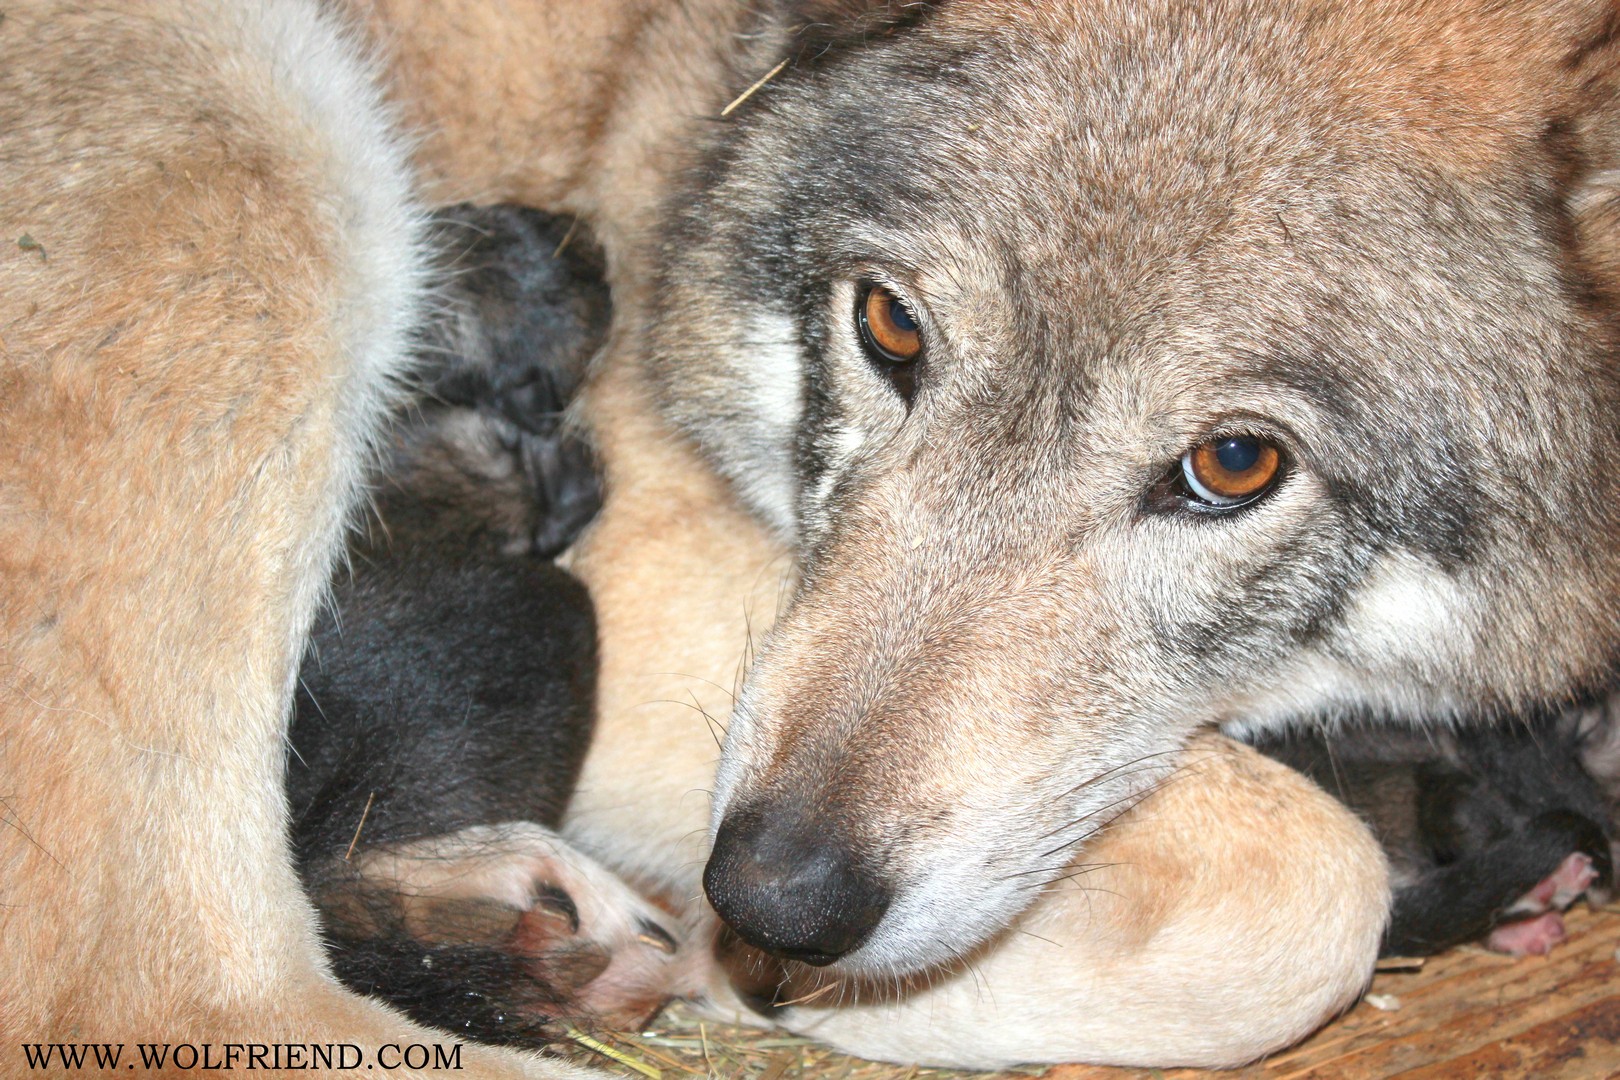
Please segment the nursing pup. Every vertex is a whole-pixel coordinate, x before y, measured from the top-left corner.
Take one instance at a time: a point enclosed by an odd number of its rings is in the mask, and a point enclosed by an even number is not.
[[[0,176],[8,190],[0,252],[0,427],[0,545],[6,564],[0,623],[7,675],[0,701],[0,768],[5,806],[3,936],[18,944],[0,963],[0,1034],[12,1055],[26,1042],[189,1042],[225,1054],[225,1044],[397,1046],[446,1040],[381,1004],[346,991],[334,977],[288,844],[287,722],[310,627],[406,386],[439,268],[417,168],[358,31],[361,13],[295,0],[81,4],[32,1],[8,5],[0,22]],[[592,876],[533,826],[460,830],[458,856],[484,855],[485,877],[423,883],[423,865],[446,866],[439,841],[387,843],[420,825],[370,821],[356,797],[375,777],[346,773],[340,745],[311,791],[333,796],[332,829],[299,836],[334,938],[376,929],[367,893],[333,870],[411,886],[404,929],[437,948],[441,913],[474,895],[499,899],[480,926],[495,935],[515,911],[527,947],[554,914],[571,935],[571,909],[546,887],[562,875],[586,943],[624,940],[574,885]],[[568,1075],[570,1066],[472,1045],[458,1053],[462,1070],[474,1076]],[[556,616],[587,627],[578,596],[552,580]],[[545,773],[570,772],[578,741],[559,739]],[[495,196],[493,173],[471,171],[470,185]],[[635,942],[642,953],[662,958],[667,942]],[[533,814],[556,814],[556,799],[536,797]],[[560,642],[549,659],[565,665],[577,656]],[[628,936],[659,937],[632,919]],[[525,202],[559,201],[531,187]],[[606,914],[646,911],[620,902]]]
[[[1614,804],[1604,791],[1607,747],[1614,741],[1606,706],[1496,726],[1419,730],[1351,722],[1324,732],[1305,730],[1261,733],[1252,743],[1263,752],[1304,772],[1368,821],[1392,862],[1392,918],[1380,951],[1395,956],[1426,956],[1470,940],[1483,939],[1494,949],[1515,954],[1544,953],[1565,937],[1560,913],[1585,893],[1600,903],[1613,886],[1612,819]]]
[[[637,1024],[680,987],[677,937],[663,916],[553,833],[577,776],[591,730],[596,660],[594,619],[584,588],[550,561],[594,512],[599,497],[590,452],[562,416],[607,328],[609,303],[600,263],[576,225],[509,207],[461,208],[436,217],[436,245],[447,253],[437,304],[413,381],[420,386],[393,424],[374,501],[337,574],[331,608],[318,619],[299,679],[287,759],[293,847],[303,881],[318,906],[333,968],[349,986],[397,1004],[420,1021],[484,1039],[528,1043],[556,1036],[558,1024]]]

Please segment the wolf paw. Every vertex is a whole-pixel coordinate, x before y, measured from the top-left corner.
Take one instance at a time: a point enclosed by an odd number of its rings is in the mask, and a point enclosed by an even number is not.
[[[673,920],[548,829],[528,822],[468,828],[446,836],[381,847],[352,859],[353,875],[322,890],[320,900],[339,946],[333,960],[347,983],[392,1001],[419,1020],[485,1038],[532,1042],[569,1025],[638,1026],[671,998],[689,990],[690,972],[702,964]]]

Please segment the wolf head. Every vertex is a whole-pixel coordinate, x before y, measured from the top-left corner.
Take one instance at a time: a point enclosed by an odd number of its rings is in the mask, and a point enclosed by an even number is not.
[[[1609,1],[1032,0],[904,6],[800,5],[771,23],[786,66],[721,124],[672,212],[647,352],[664,408],[800,556],[800,585],[748,674],[724,745],[707,886],[717,908],[755,945],[856,973],[906,971],[951,958],[991,934],[1061,871],[1087,836],[1165,775],[1164,758],[1199,723],[1268,725],[1350,711],[1421,721],[1508,711],[1605,684],[1620,644],[1620,388],[1613,313],[1620,260],[1620,116],[1612,81],[1616,11]]]

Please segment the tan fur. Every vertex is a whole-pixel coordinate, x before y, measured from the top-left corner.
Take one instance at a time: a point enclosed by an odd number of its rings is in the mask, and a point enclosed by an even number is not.
[[[403,351],[402,313],[374,309],[412,299],[380,291],[362,251],[372,229],[395,233],[385,257],[410,253],[410,223],[369,221],[368,192],[395,182],[384,145],[340,146],[319,122],[323,105],[271,71],[275,12],[237,22],[191,5],[155,2],[130,11],[42,3],[8,5],[0,31],[0,182],[10,194],[0,212],[0,433],[0,552],[6,584],[0,619],[6,673],[0,697],[0,765],[7,817],[0,838],[0,934],[11,944],[0,963],[0,1036],[10,1070],[24,1040],[335,1042],[442,1042],[330,981],[284,847],[280,759],[291,676],[355,487],[361,455],[387,397],[388,359],[366,350]],[[474,1075],[533,1069],[511,1052],[468,1050]]]
[[[996,1068],[1027,1060],[1101,1059],[1124,1064],[1152,1065],[1183,1061],[1235,1065],[1296,1040],[1356,999],[1365,983],[1355,959],[1376,949],[1379,928],[1361,913],[1381,903],[1382,854],[1349,813],[1290,770],[1215,735],[1196,737],[1179,762],[1176,777],[1085,849],[1067,876],[1006,933],[948,973],[909,989],[902,1006],[882,987],[842,987],[791,1015],[791,1029],[879,1058]],[[1299,927],[1313,925],[1324,944],[1302,958]],[[1218,970],[1233,981],[1206,985],[1201,978]],[[816,992],[809,984],[791,986],[793,998]]]
[[[591,587],[601,641],[597,732],[565,824],[568,834],[630,875],[686,904],[692,901],[707,848],[708,796],[723,730],[752,636],[768,630],[792,570],[791,555],[745,514],[689,447],[657,420],[629,365],[610,365],[592,390],[587,404],[612,495],[584,540],[570,553],[569,566]]]
[[[717,114],[726,99],[734,34],[748,9],[734,0],[692,0],[678,4],[649,0],[489,5],[463,0],[346,0],[368,23],[388,65],[390,85],[408,124],[423,139],[417,156],[430,197],[436,201],[516,202],[584,217],[612,256],[647,223],[694,119]]]
[[[300,144],[282,117],[261,107],[236,124],[207,110],[223,96],[172,43],[144,41],[139,29],[108,18],[96,31],[107,46],[131,57],[106,71],[87,61],[70,84],[29,85],[14,45],[7,58],[6,130],[34,144],[7,173],[6,236],[35,235],[44,251],[4,248],[5,500],[6,775],[13,828],[6,833],[7,935],[38,950],[6,957],[30,993],[23,1028],[64,1034],[85,1008],[127,1024],[147,1014],[151,1002],[134,982],[97,989],[110,953],[226,1000],[264,995],[280,967],[312,960],[287,918],[251,902],[256,893],[298,912],[297,890],[267,823],[276,820],[273,749],[286,679],[315,590],[306,579],[335,523],[336,402],[318,387],[345,374],[328,290],[339,255],[323,242],[323,149]],[[7,43],[72,32],[9,10]],[[163,74],[170,63],[202,85],[179,97]],[[189,947],[199,928],[217,941],[223,965]],[[75,128],[81,109],[109,114],[106,132]],[[213,710],[232,718],[234,731],[212,723]],[[212,884],[186,867],[212,865]],[[260,935],[275,967],[255,956]],[[130,890],[143,877],[165,887]],[[122,144],[95,145],[112,132]]]
[[[1000,1067],[1027,1060],[1236,1065],[1294,1041],[1355,1000],[1369,978],[1387,906],[1387,867],[1368,831],[1355,817],[1304,778],[1218,736],[1205,735],[1188,751],[1169,785],[1083,848],[1076,862],[1105,868],[1046,894],[1015,929],[969,960],[965,970],[899,1002],[794,1014],[788,1026],[853,1052],[899,1061],[927,1061],[964,1067]],[[614,497],[572,556],[571,566],[593,589],[603,641],[598,733],[565,827],[569,835],[637,880],[662,889],[701,924],[714,916],[690,906],[707,849],[708,788],[718,752],[709,725],[726,717],[748,645],[769,629],[790,568],[788,557],[643,406],[625,366],[610,366],[589,400]],[[716,1006],[727,1019],[750,1021],[716,986]],[[829,999],[872,1000],[871,988]]]
[[[434,1036],[339,990],[327,975],[282,842],[281,741],[292,673],[402,347],[400,315],[376,298],[353,218],[389,165],[352,161],[331,114],[287,87],[273,65],[304,62],[301,54],[267,55],[231,29],[248,9],[166,1],[95,8],[37,1],[8,4],[0,31],[0,183],[8,193],[0,220],[0,561],[0,636],[7,672],[0,704],[1,879],[0,1040],[10,1055],[21,1040],[434,1041]],[[1072,1052],[1134,1060],[1238,1061],[1300,1034],[1351,998],[1367,973],[1382,914],[1383,870],[1363,830],[1314,789],[1240,756],[1187,774],[1132,823],[1106,834],[1086,858],[1120,863],[1141,903],[1113,911],[1115,942],[1058,893],[1030,914],[1031,924],[1112,956],[1106,968],[1063,967],[1015,948],[980,962],[1006,982],[1045,994],[1052,1008],[1001,1018],[1010,1037],[1054,1032],[1081,1011],[1100,1030],[1144,1023],[1125,998],[1162,982],[1266,1002],[1213,1034],[1120,1050],[1090,1041]],[[751,633],[767,625],[792,572],[786,555],[651,408],[624,337],[588,402],[607,461],[610,504],[572,564],[594,588],[604,640],[602,727],[570,829],[624,869],[691,898],[703,854],[715,744],[701,711],[723,721]],[[743,4],[419,4],[378,0],[362,7],[405,113],[421,137],[418,162],[434,197],[514,198],[587,216],[607,242],[628,319],[637,317],[643,278],[634,248],[692,118],[712,116],[737,87],[727,56]],[[1277,817],[1189,862],[1186,836],[1205,838],[1269,790]],[[466,1051],[469,1075],[569,1074],[504,1052]],[[927,1035],[927,1000],[875,1022],[902,1039]],[[1264,927],[1270,952],[1250,955],[1211,927]],[[852,1046],[875,1040],[875,1023],[851,1011],[838,1040]],[[385,158],[394,144],[378,119],[360,124]],[[1272,958],[1324,990],[1312,997],[1275,971]],[[386,354],[363,366],[360,345],[376,338]],[[986,1016],[964,999],[963,1024]]]
[[[1504,164],[1514,144],[1536,133],[1546,113],[1550,89],[1564,98],[1554,110],[1574,109],[1578,97],[1547,79],[1547,64],[1568,62],[1590,41],[1591,0],[1557,0],[1524,4],[1430,0],[1361,0],[1355,4],[1318,0],[1279,0],[1265,7],[1288,17],[1307,16],[1312,24],[1309,49],[1292,58],[1298,69],[1310,71],[1318,92],[1352,106],[1370,130],[1395,129],[1419,152],[1431,154],[1459,171],[1479,172]],[[1048,35],[1056,48],[1069,37],[1092,35],[1111,20],[1130,21],[1129,0],[1106,0],[1101,4],[1053,4],[1031,23],[1031,32]],[[1023,4],[1013,1],[977,3],[967,19],[988,29],[1028,14]],[[1208,6],[1210,19],[1230,18],[1233,6],[1216,1]]]

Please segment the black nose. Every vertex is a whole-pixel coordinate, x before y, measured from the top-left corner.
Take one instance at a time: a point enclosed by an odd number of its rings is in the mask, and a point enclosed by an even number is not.
[[[743,940],[775,955],[819,966],[829,964],[857,948],[880,922],[891,900],[888,888],[863,864],[838,829],[803,813],[757,804],[728,812],[722,821],[704,875],[704,888],[713,907]]]

